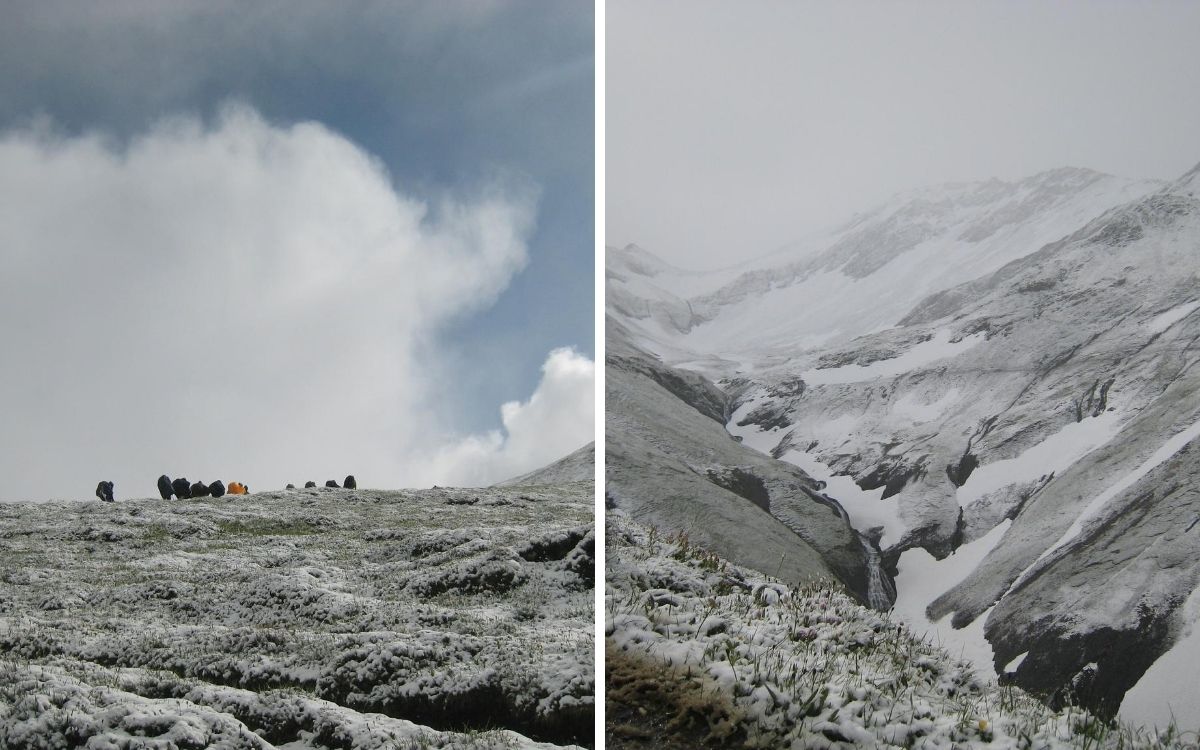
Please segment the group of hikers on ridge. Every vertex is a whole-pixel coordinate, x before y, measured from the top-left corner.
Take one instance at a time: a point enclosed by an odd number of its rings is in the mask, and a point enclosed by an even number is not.
[[[336,480],[327,480],[325,484],[326,488],[334,488],[357,489],[356,478],[352,475],[347,475],[342,485],[339,485]],[[304,484],[305,489],[312,488],[316,488],[317,484],[310,480]],[[296,489],[295,485],[289,483],[285,488],[289,490]]]
[[[217,498],[224,496],[227,492],[232,495],[240,495],[249,494],[249,487],[239,482],[231,482],[228,488],[219,480],[207,485],[201,481],[189,484],[187,478],[179,478],[172,480],[169,476],[164,474],[157,481],[158,490],[163,500],[170,500],[173,494],[177,499],[189,499],[210,496]]]
[[[157,480],[157,488],[163,500],[168,500],[174,497],[178,499],[192,499],[211,496],[217,499],[227,494],[234,495],[250,494],[248,486],[238,482],[231,482],[227,488],[220,479],[208,485],[200,481],[190,484],[186,478],[173,479],[164,474]],[[105,480],[98,483],[94,494],[103,502],[114,502],[114,482]],[[348,475],[341,486],[334,480],[328,480],[324,485],[328,488],[336,488],[357,489],[357,484],[354,475]],[[315,488],[318,484],[309,480],[304,488]],[[291,490],[297,489],[294,484],[288,484],[286,489]]]

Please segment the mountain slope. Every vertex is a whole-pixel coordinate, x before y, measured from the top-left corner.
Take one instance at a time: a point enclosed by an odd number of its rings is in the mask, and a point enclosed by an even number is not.
[[[940,186],[907,192],[828,233],[809,237],[798,245],[721,272],[697,273],[681,271],[637,248],[607,250],[608,310],[655,345],[649,347],[675,364],[689,360],[687,352],[721,357],[733,362],[843,342],[879,328],[893,325],[922,297],[991,272],[1071,232],[1100,213],[1159,188],[1159,183],[1119,178],[1084,169],[1063,168],[1011,183],[998,181]]]
[[[722,428],[727,401],[721,392],[697,374],[670,368],[627,342],[622,324],[609,319],[606,371],[606,495],[611,503],[665,533],[682,532],[698,544],[740,563],[794,581],[822,578],[841,580],[865,600],[868,596],[867,558],[862,543],[850,528],[840,507],[820,493],[820,485],[801,471],[742,446]]]
[[[593,481],[595,471],[595,443],[591,442],[568,455],[548,465],[523,475],[497,483],[498,486],[553,484],[561,484],[580,481]]]
[[[1000,674],[1055,701],[1081,701],[1108,717],[1151,665],[1192,630],[1199,614],[1190,596],[1200,580],[1200,500],[1195,493],[1195,440],[1200,430],[1200,210],[1200,166],[1178,180],[1116,205],[1079,198],[1097,210],[1038,247],[1010,246],[1008,261],[993,270],[974,264],[954,272],[968,280],[914,300],[906,287],[869,300],[847,293],[845,314],[856,321],[865,307],[893,310],[901,299],[909,306],[888,327],[810,349],[801,336],[775,337],[778,312],[731,302],[727,310],[743,325],[760,322],[766,334],[747,337],[736,351],[703,349],[695,328],[674,338],[668,356],[692,346],[685,364],[715,375],[733,402],[727,428],[750,446],[797,465],[827,485],[858,529],[880,538],[884,561],[898,577],[898,608],[931,627],[944,618],[961,630],[966,645]],[[878,257],[866,245],[841,268],[871,277],[916,250],[893,253],[885,241]],[[1034,210],[1001,227],[1008,237],[1040,236],[1041,224],[1061,228],[1078,216],[1071,210],[1052,221]],[[917,215],[915,230],[897,219],[891,237],[921,237],[927,224]],[[791,321],[808,318],[809,306],[793,301]],[[791,275],[772,279],[773,289],[794,288]],[[1057,201],[1046,209],[1056,213],[1075,203]],[[697,316],[709,314],[692,298]]]

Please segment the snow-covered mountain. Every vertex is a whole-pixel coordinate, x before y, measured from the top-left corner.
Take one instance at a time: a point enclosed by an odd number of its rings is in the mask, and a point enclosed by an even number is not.
[[[995,180],[979,183],[946,185],[907,192],[827,233],[816,234],[792,246],[730,269],[700,273],[682,271],[635,247],[607,250],[607,305],[609,312],[628,324],[674,364],[688,361],[687,351],[703,358],[718,356],[731,362],[758,361],[770,353],[787,360],[797,350],[844,342],[862,334],[896,324],[912,305],[927,295],[986,274],[1065,235],[1106,210],[1158,189],[1160,183],[1119,178],[1084,169],[1062,168],[1012,183]]]
[[[638,269],[653,271],[646,279],[617,285],[620,308],[609,306],[637,341],[676,366],[698,369],[713,378],[732,401],[727,428],[745,444],[803,468],[846,510],[855,527],[878,541],[897,586],[896,611],[1019,684],[1056,701],[1080,700],[1103,715],[1115,714],[1125,694],[1145,708],[1170,691],[1170,649],[1199,650],[1189,634],[1200,613],[1200,510],[1193,442],[1200,432],[1200,258],[1200,166],[1169,185],[1130,181],[1070,168],[1017,182],[951,186],[908,194],[849,223],[821,245],[758,259],[717,286],[690,296],[653,262],[629,263],[633,250],[615,255],[615,277],[637,278]],[[669,328],[661,315],[638,315],[630,298],[652,283],[655,295],[643,310],[688,310],[687,324]],[[1153,663],[1150,683],[1138,684]]]

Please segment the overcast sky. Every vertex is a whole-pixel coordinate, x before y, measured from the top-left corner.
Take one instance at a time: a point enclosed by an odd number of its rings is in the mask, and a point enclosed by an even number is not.
[[[1080,166],[1129,177],[1175,178],[1200,161],[1200,98],[1194,94],[1200,75],[1200,3],[1184,2],[750,2],[610,0],[606,5],[606,243],[621,246],[632,241],[683,267],[707,268],[771,251],[813,230],[833,225],[901,190],[944,182],[1019,178],[1059,166]]]
[[[594,15],[591,2],[152,2],[148,0],[95,3],[27,1],[6,4],[0,31],[0,402],[0,500],[89,497],[100,479],[115,480],[117,497],[152,495],[158,474],[249,483],[251,490],[356,475],[365,487],[491,482],[535,468],[592,439]]]

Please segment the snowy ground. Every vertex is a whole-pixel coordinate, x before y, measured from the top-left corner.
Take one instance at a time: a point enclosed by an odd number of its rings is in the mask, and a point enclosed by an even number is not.
[[[667,714],[663,747],[691,746],[785,748],[1117,748],[1198,748],[1197,737],[1105,724],[1079,708],[1053,712],[1017,688],[978,678],[971,666],[884,615],[857,605],[851,598],[825,585],[790,588],[777,580],[730,564],[680,537],[666,538],[613,512],[608,519],[606,570],[606,634],[609,665],[641,664],[642,675],[656,675],[657,689],[642,681],[641,692],[655,696],[654,708]],[[655,717],[632,714],[610,692],[606,732],[611,748],[639,747],[640,724],[655,725]]]
[[[939,561],[921,547],[905,551],[899,558],[896,582],[897,598],[893,611],[893,617],[903,621],[914,633],[940,645],[950,653],[971,663],[980,674],[990,674],[993,670],[993,651],[983,632],[986,614],[977,618],[965,628],[952,628],[949,615],[945,615],[936,622],[928,620],[926,609],[931,602],[971,572],[999,542],[1012,523],[1007,519],[979,539],[962,545],[949,556]]]
[[[896,357],[878,360],[866,365],[850,364],[838,367],[805,370],[800,374],[803,381],[810,386],[861,382],[881,377],[893,377],[919,369],[946,358],[953,357],[985,341],[985,334],[979,333],[964,337],[958,341],[952,342],[952,331],[943,328],[936,332],[930,340],[919,343]]]
[[[0,748],[270,748],[534,748],[593,743],[593,483],[404,491],[309,489],[190,501],[0,505]]]

